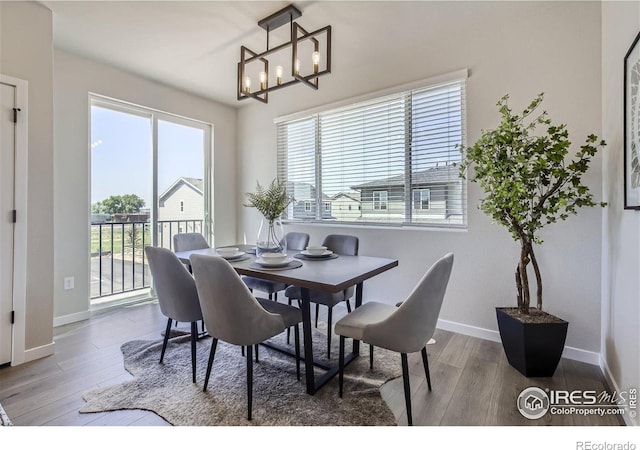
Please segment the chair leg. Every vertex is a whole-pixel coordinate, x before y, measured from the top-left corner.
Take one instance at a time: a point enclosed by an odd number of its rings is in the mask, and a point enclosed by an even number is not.
[[[319,305],[320,304],[316,303],[315,321],[315,326],[317,329],[318,325],[319,307]]]
[[[426,347],[421,350],[423,363],[424,368],[429,391],[431,391],[432,390],[430,377],[430,373],[429,369],[427,352]]]
[[[294,327],[294,339],[295,343],[296,363],[296,369],[297,379],[299,382],[300,378],[300,345],[299,326],[297,323]]]
[[[209,355],[206,373],[203,391],[204,392],[206,391],[209,380],[214,359],[218,340],[217,338],[213,338],[211,345],[210,353]]]
[[[278,299],[278,294],[276,291],[274,294],[274,301],[276,301],[277,303]]]
[[[161,349],[160,363],[162,363],[168,342],[171,329],[171,328],[173,321],[172,319],[168,319],[164,337],[162,351]]]
[[[411,398],[409,376],[409,372],[407,358],[407,353],[401,353],[402,369],[403,374],[404,390],[405,400],[407,412],[408,425],[412,427]]]
[[[370,360],[370,369],[373,370],[374,352],[374,347],[371,343],[369,346]]]
[[[287,336],[286,341],[288,346],[290,343],[290,328],[291,327],[287,328]]]
[[[344,355],[345,341],[345,337],[341,335],[339,341],[340,341],[339,346],[339,397],[342,397],[343,393],[344,369]]]
[[[256,363],[259,362],[259,344],[255,344],[255,361]]]
[[[191,348],[192,370],[192,382],[195,383],[196,381],[196,343],[198,335],[197,322],[193,321],[195,322],[191,322]]]
[[[273,300],[273,295],[274,294],[270,293],[269,292],[268,297],[269,300]]]
[[[243,358],[245,355],[245,350],[244,346],[241,346],[241,351]]]
[[[349,299],[346,300],[346,305],[348,313],[351,313],[352,311],[352,310]]]
[[[327,359],[330,359],[331,344],[332,330],[332,307],[329,307],[328,310],[327,331]]]
[[[252,395],[253,373],[253,367],[252,348],[251,344],[246,347],[247,356],[246,361],[247,359],[247,408],[248,406],[247,414],[247,418],[249,421],[252,420],[251,413],[252,415]]]

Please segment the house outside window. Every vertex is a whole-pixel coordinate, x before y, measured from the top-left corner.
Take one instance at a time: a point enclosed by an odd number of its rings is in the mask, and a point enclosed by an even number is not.
[[[459,173],[459,163],[463,160],[459,149],[466,144],[466,103],[465,88],[467,71],[463,70],[438,79],[437,83],[413,84],[410,89],[394,93],[368,97],[367,101],[343,102],[341,106],[276,119],[278,160],[277,177],[285,182],[291,195],[302,186],[312,186],[313,195],[306,196],[304,211],[291,204],[284,215],[285,222],[346,222],[362,226],[382,224],[397,226],[416,225],[464,228],[467,224],[466,180]],[[327,199],[331,199],[330,212],[326,208]]]
[[[373,209],[376,210],[386,210],[387,208],[388,196],[388,192],[386,191],[374,191],[373,194]]]
[[[430,209],[430,193],[431,193],[430,189],[415,189],[413,192],[413,208],[416,210],[426,210]]]

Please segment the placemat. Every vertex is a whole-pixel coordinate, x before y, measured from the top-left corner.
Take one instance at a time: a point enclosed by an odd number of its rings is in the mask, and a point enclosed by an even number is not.
[[[274,271],[281,270],[285,270],[297,268],[301,267],[304,264],[300,261],[295,261],[295,260],[282,267],[265,267],[255,262],[252,262],[249,266],[249,267],[254,269]]]
[[[245,260],[252,258],[252,255],[245,253],[245,254],[237,258],[230,258],[232,259],[225,258],[228,262],[232,263]]]
[[[294,258],[306,260],[311,261],[321,261],[330,259],[334,259],[339,258],[337,254],[333,253],[327,256],[319,257],[312,257],[305,255],[301,253],[297,253],[299,254],[294,255]]]

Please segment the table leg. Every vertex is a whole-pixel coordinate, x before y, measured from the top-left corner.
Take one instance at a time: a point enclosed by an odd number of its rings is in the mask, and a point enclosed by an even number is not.
[[[356,285],[355,302],[355,308],[359,308],[362,304],[363,294],[363,283],[361,282]],[[355,355],[359,355],[360,345],[360,341],[356,340],[353,340],[353,347],[352,351]]]
[[[310,305],[309,297],[310,299],[309,289],[302,287],[301,290],[301,309],[303,320],[304,353],[305,373],[307,392],[309,395],[314,395],[316,391],[314,371],[312,337]]]

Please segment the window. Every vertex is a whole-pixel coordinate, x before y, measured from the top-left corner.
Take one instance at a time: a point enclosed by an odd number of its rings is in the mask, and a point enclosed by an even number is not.
[[[308,214],[299,214],[293,204],[289,207],[285,218],[290,221],[322,221],[326,219],[359,224],[466,226],[466,183],[460,176],[456,163],[461,161],[460,147],[465,141],[465,75],[448,82],[417,88],[299,117],[277,119],[278,178],[286,182],[290,194],[297,199],[302,198],[316,206],[304,209]],[[335,216],[321,214],[322,199],[340,197],[351,199],[357,213]],[[324,212],[329,211],[324,203]]]
[[[430,189],[415,189],[413,192],[413,208],[416,210],[428,210],[430,207]]]
[[[330,212],[331,210],[331,203],[329,202],[324,202],[323,207],[324,205],[324,211],[326,212]]]
[[[180,211],[181,213],[184,212],[184,201],[181,200],[180,203]]]
[[[386,210],[387,208],[388,192],[386,191],[374,191],[373,194],[373,209],[376,210]]]
[[[311,202],[308,202],[308,201],[304,203],[304,208],[306,212],[310,212],[311,210]]]

